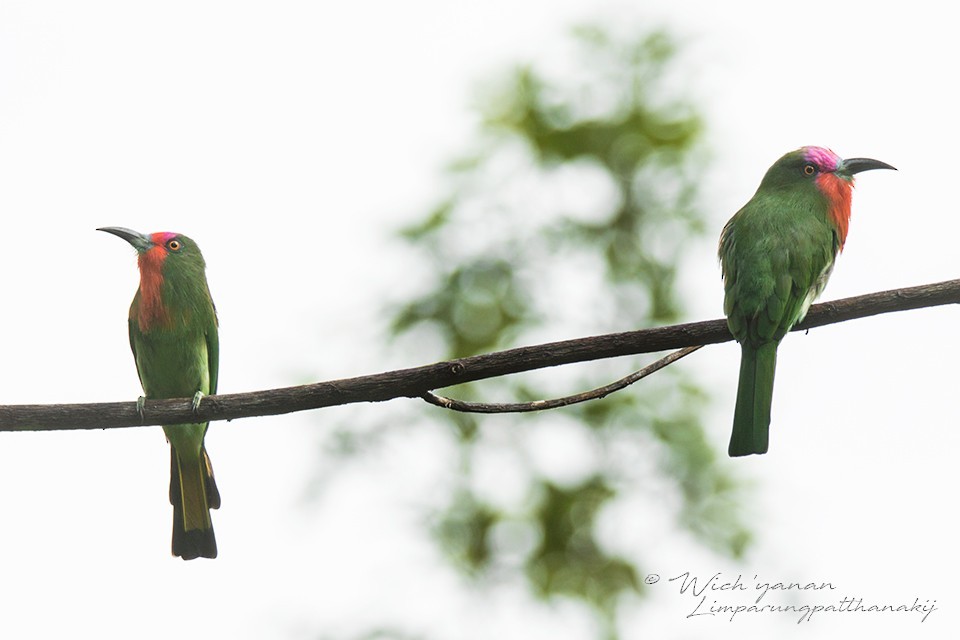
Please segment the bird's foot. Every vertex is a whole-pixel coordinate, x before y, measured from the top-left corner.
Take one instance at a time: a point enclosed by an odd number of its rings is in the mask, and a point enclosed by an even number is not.
[[[197,391],[194,395],[192,401],[191,406],[194,413],[198,412],[202,399],[204,395],[202,391]]]
[[[137,407],[137,412],[140,418],[141,422],[145,421],[145,396],[139,396],[136,403]]]

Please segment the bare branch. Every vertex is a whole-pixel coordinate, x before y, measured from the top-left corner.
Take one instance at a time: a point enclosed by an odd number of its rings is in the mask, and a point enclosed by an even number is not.
[[[196,413],[191,409],[191,398],[146,401],[143,422],[138,414],[136,402],[48,405],[0,405],[0,431],[34,431],[114,428],[242,418],[281,414],[359,402],[379,402],[401,397],[420,397],[432,390],[473,381],[558,365],[725,342],[732,339],[723,319],[713,320],[577,339],[519,348],[390,372],[265,391],[206,396]],[[960,279],[944,282],[881,292],[814,305],[803,322],[794,329],[803,330],[884,313],[960,303]]]
[[[520,413],[553,409],[602,398],[626,387],[658,371],[701,348],[703,344],[678,350],[625,377],[604,386],[580,393],[559,398],[519,403],[478,403],[459,400],[437,395],[428,391],[420,397],[427,402],[436,406],[460,412],[493,414],[494,413]]]

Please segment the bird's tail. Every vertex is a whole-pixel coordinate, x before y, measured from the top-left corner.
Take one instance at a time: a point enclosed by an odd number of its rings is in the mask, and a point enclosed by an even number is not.
[[[776,361],[777,341],[761,345],[758,349],[743,344],[739,380],[732,434],[728,452],[732,457],[766,453],[768,449],[768,439]]]
[[[201,445],[198,456],[189,451],[179,453],[171,444],[171,466],[170,501],[173,507],[173,520],[172,553],[186,560],[194,559],[198,557],[217,558],[217,547],[209,509],[217,509],[220,505],[220,496],[216,485],[210,460],[205,448]]]

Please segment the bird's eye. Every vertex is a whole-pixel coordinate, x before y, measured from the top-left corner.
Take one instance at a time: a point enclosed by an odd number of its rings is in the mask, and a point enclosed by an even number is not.
[[[808,176],[814,175],[818,171],[815,165],[811,163],[808,163],[803,166],[803,173]]]
[[[176,252],[180,250],[181,246],[180,241],[175,239],[168,241],[167,246],[168,250]]]

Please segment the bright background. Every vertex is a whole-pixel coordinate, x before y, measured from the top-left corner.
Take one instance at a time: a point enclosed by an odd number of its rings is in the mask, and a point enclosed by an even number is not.
[[[703,185],[711,217],[711,238],[693,247],[686,275],[691,320],[719,317],[722,292],[713,244],[727,218],[751,196],[765,168],[784,152],[805,144],[828,145],[841,155],[875,157],[899,167],[899,173],[871,172],[859,178],[850,237],[824,298],[829,299],[957,277],[958,211],[952,200],[960,107],[954,84],[960,47],[948,6],[933,2],[800,4],[661,0],[645,4],[584,0],[466,3],[370,0],[351,3],[271,2],[59,2],[0,0],[0,211],[3,215],[0,281],[6,302],[0,344],[0,402],[13,404],[133,400],[140,392],[126,337],[126,310],[138,282],[132,249],[94,228],[107,225],[186,232],[202,246],[221,321],[221,392],[239,392],[376,372],[397,363],[379,350],[384,302],[408,273],[389,233],[433,202],[442,184],[441,166],[469,140],[475,124],[469,106],[475,84],[515,61],[553,61],[573,23],[614,21],[624,33],[662,25],[683,38],[681,69],[706,116],[714,159]],[[214,515],[221,558],[187,563],[169,557],[168,451],[158,428],[0,436],[0,633],[5,637],[135,637],[284,638],[342,637],[384,622],[446,638],[585,637],[592,624],[567,605],[528,612],[524,593],[475,601],[458,592],[456,576],[416,534],[419,522],[402,497],[428,490],[430,460],[445,453],[418,439],[334,478],[320,500],[309,499],[317,431],[362,409],[348,406],[312,413],[214,424],[207,438],[225,505]],[[686,572],[775,581],[832,582],[840,594],[880,603],[935,599],[939,609],[922,625],[917,614],[831,615],[797,626],[790,616],[685,619],[695,600],[662,581],[639,610],[627,637],[738,637],[775,633],[780,637],[951,637],[958,624],[956,488],[958,484],[957,311],[944,307],[850,322],[787,338],[780,351],[771,453],[730,462],[759,486],[752,514],[760,544],[742,567],[718,561],[664,524],[647,550],[664,578]],[[735,391],[738,348],[728,343],[703,350],[678,366],[695,368],[715,394],[708,431],[725,450]]]

